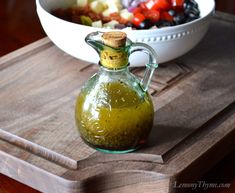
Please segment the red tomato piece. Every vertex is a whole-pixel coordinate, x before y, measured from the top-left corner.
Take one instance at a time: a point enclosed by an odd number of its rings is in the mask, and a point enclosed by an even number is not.
[[[171,4],[170,4],[169,0],[148,0],[148,1],[144,3],[145,7],[150,10],[158,10],[160,9],[167,10],[171,8]]]
[[[143,13],[146,18],[147,19],[152,20],[150,21],[155,22],[159,21],[160,17],[160,12],[156,10],[147,10],[143,12]]]
[[[161,17],[160,15],[161,20],[173,21],[173,16],[170,15],[167,11],[163,11],[162,13],[161,11]]]
[[[171,0],[172,7],[173,5],[174,7],[177,6],[183,6],[184,2],[184,0]]]
[[[136,13],[134,16],[133,21],[132,19],[132,23],[136,26],[139,26],[141,22],[145,20],[145,16],[141,13]]]
[[[149,0],[141,5],[143,5],[143,8],[145,8],[149,10],[152,10],[154,8],[155,4],[155,0]]]
[[[146,2],[144,3],[140,3],[138,7],[139,7],[143,10],[141,11],[148,9],[145,4],[146,4]]]
[[[132,11],[132,12],[134,15],[138,13],[141,13],[142,12],[142,8],[138,7],[135,7]]]
[[[179,11],[183,11],[183,8],[184,0],[171,0],[171,4],[174,10]]]

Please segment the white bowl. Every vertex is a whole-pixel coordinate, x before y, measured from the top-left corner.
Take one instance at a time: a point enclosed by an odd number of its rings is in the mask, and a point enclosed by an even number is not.
[[[124,30],[129,38],[134,42],[142,42],[148,44],[154,48],[158,55],[158,62],[161,63],[169,61],[178,57],[186,53],[198,44],[204,36],[208,29],[211,17],[213,15],[215,4],[214,0],[196,0],[199,6],[201,17],[191,22],[175,26],[167,27],[159,29],[139,30]],[[86,44],[84,40],[87,34],[96,31],[111,31],[103,28],[96,28],[73,23],[61,19],[50,14],[50,11],[57,8],[64,8],[68,7],[76,2],[76,0],[36,0],[37,12],[45,32],[55,45],[67,53],[75,57],[89,62],[96,63],[100,60],[93,48]],[[144,66],[147,61],[147,57],[143,53],[139,54],[134,53],[130,58],[130,62],[131,66]]]

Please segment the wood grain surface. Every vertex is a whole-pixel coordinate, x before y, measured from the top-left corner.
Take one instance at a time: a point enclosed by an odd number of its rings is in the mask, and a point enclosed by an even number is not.
[[[161,192],[176,192],[172,185],[176,181],[192,181],[196,179],[234,148],[235,110],[235,87],[234,80],[235,66],[230,64],[234,59],[234,35],[235,31],[234,18],[219,15],[213,22],[208,35],[198,47],[188,54],[175,61],[160,66],[153,79],[150,92],[154,100],[155,114],[154,127],[147,146],[134,153],[121,155],[110,155],[99,153],[85,145],[80,139],[75,128],[73,117],[74,102],[80,88],[89,76],[96,72],[98,67],[72,58],[56,48],[48,39],[44,39],[18,51],[0,59],[0,98],[1,102],[0,107],[1,121],[0,140],[0,172],[44,192],[134,192],[153,192],[157,189]],[[131,69],[141,78],[143,69]],[[220,46],[230,37],[226,50]],[[222,30],[225,35],[220,37]]]
[[[229,188],[209,188],[205,190],[199,191],[199,189],[195,190],[188,190],[187,193],[197,192],[210,193],[234,193],[235,187],[235,178],[234,180],[235,167],[234,162],[235,164],[235,151],[233,151],[220,162],[212,169],[198,180],[203,181],[206,183],[216,183],[220,184],[221,183],[227,183],[231,184]],[[1,174],[0,175],[0,193],[38,193],[40,192],[36,190],[31,188],[8,177]]]

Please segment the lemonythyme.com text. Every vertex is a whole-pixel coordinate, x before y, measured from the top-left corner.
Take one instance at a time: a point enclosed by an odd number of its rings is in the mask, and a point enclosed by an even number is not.
[[[229,183],[217,183],[202,181],[197,181],[193,183],[183,183],[175,181],[173,185],[174,188],[186,188],[194,190],[199,189],[208,190],[206,189],[221,188],[229,188],[231,184]]]

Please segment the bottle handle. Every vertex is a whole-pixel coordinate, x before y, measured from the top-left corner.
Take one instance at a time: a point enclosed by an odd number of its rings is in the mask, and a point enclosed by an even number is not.
[[[130,54],[131,54],[137,51],[140,51],[145,53],[148,54],[149,58],[149,60],[147,64],[146,65],[146,69],[142,80],[140,81],[142,88],[145,92],[147,91],[152,77],[155,70],[158,66],[157,59],[157,55],[154,49],[148,45],[144,43],[141,43],[137,42],[132,44],[130,50]]]

